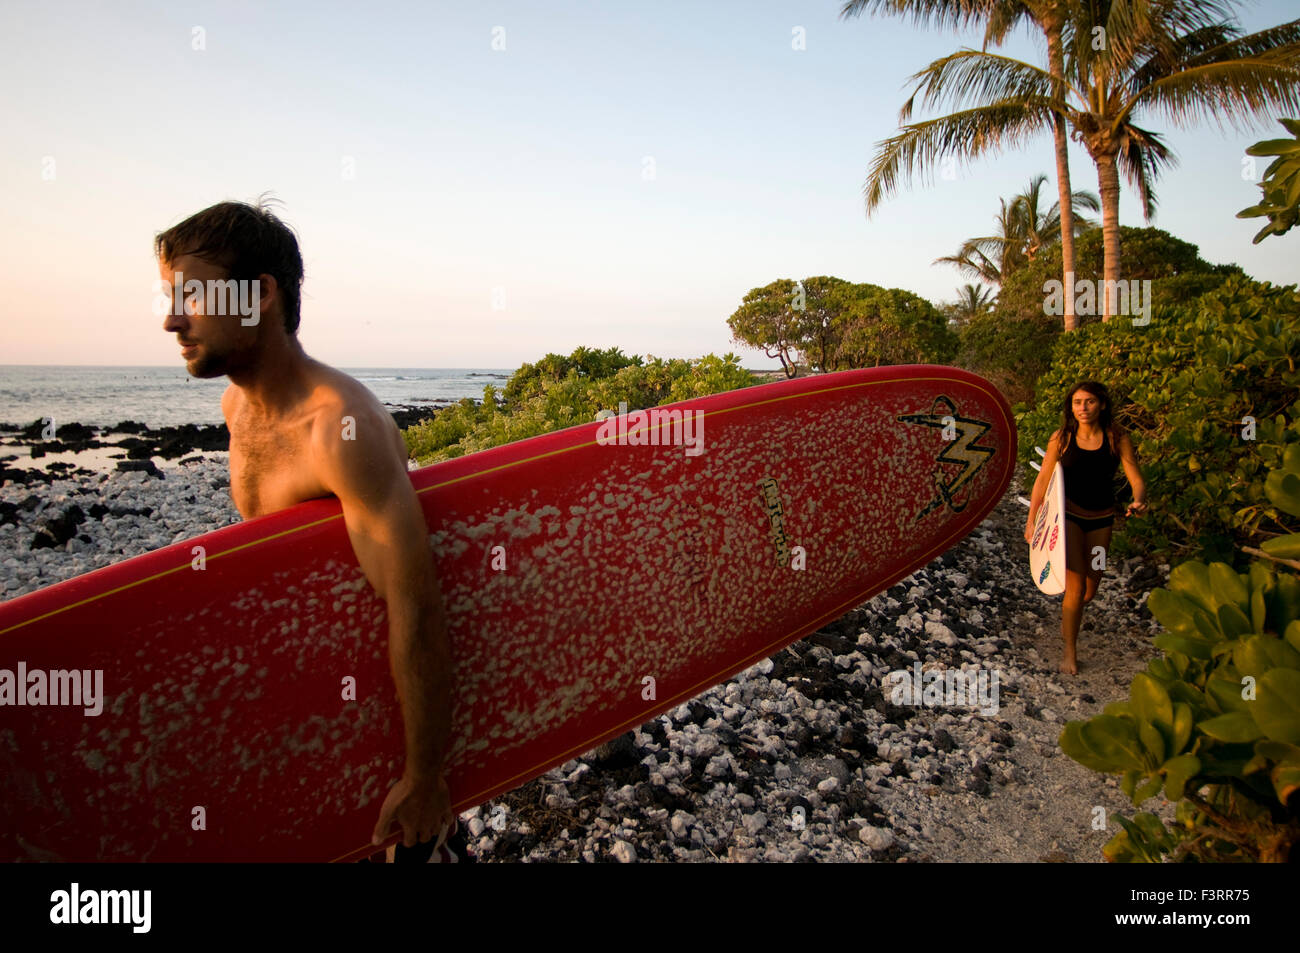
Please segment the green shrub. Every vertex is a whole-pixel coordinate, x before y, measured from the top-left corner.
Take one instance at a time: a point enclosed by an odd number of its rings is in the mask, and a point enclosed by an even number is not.
[[[1133,679],[1128,700],[1109,704],[1102,716],[1067,723],[1059,742],[1064,753],[1092,770],[1123,774],[1122,787],[1135,806],[1158,794],[1178,803],[1172,829],[1150,812],[1119,820],[1122,829],[1103,849],[1110,861],[1204,860],[1223,861],[1287,861],[1300,836],[1300,660],[1300,575],[1257,560],[1242,574],[1223,563],[1184,562],[1171,573],[1168,588],[1152,591],[1148,606],[1165,630],[1153,640],[1164,653]],[[1292,517],[1300,518],[1300,446],[1290,446],[1282,466],[1266,480],[1269,502]],[[1288,547],[1300,546],[1300,533],[1281,538]]]
[[[1047,281],[1062,281],[1062,251],[1059,244],[1043,248],[1033,259],[1011,274],[999,292],[993,313],[973,320],[963,328],[956,363],[988,378],[1014,403],[1031,400],[1036,381],[1053,366],[1052,349],[1063,333],[1062,316],[1044,314]],[[1152,301],[1167,306],[1189,303],[1222,285],[1230,276],[1243,274],[1237,265],[1214,265],[1200,258],[1197,246],[1179,239],[1160,229],[1121,227],[1122,277],[1126,280],[1151,280]],[[1076,278],[1094,281],[1102,279],[1104,252],[1100,228],[1082,233],[1076,242]],[[1079,315],[1079,329],[1102,322],[1096,315]]]
[[[1233,561],[1240,545],[1257,543],[1278,528],[1279,512],[1265,501],[1264,482],[1268,470],[1280,465],[1285,449],[1300,440],[1300,297],[1295,286],[1278,287],[1231,275],[1219,288],[1188,303],[1171,305],[1154,298],[1151,324],[1141,328],[1125,318],[1089,325],[1058,339],[1049,370],[1038,380],[1035,408],[1019,417],[1021,459],[1028,462],[1034,445],[1044,446],[1061,421],[1060,403],[1071,386],[1082,379],[1105,383],[1115,403],[1116,418],[1132,435],[1152,506],[1145,517],[1129,520],[1113,546],[1117,554],[1143,549],[1186,558]],[[1117,497],[1123,500],[1128,488],[1121,468],[1116,472]],[[1254,418],[1253,434],[1244,419]]]
[[[729,353],[722,357],[711,354],[695,360],[628,357],[615,347],[603,352],[580,347],[567,357],[550,353],[536,364],[526,363],[507,382],[504,401],[498,402],[495,387],[487,386],[481,404],[465,399],[438,412],[434,417],[403,432],[410,454],[421,466],[591,421],[602,408],[618,412],[620,402],[626,402],[629,410],[646,408],[749,386],[758,380],[740,365],[738,356]]]
[[[1267,236],[1284,234],[1300,221],[1300,120],[1283,118],[1278,120],[1292,137],[1257,142],[1245,151],[1251,156],[1274,156],[1259,184],[1262,193],[1261,202],[1238,213],[1237,218],[1267,217],[1268,223],[1254,236],[1253,243],[1257,244]]]

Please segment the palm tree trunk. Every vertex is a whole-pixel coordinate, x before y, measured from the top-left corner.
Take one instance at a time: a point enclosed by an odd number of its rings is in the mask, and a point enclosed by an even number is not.
[[[1059,112],[1054,118],[1054,134],[1056,157],[1063,266],[1064,312],[1064,330],[1068,332],[1077,328],[1074,301],[1075,259],[1074,236],[1074,222],[1072,206],[1072,190],[1068,162],[1068,144],[1065,119]],[[1064,66],[1061,35],[1061,25],[1059,21],[1047,21],[1043,25],[1048,47],[1049,69],[1053,77],[1059,80],[1064,78]],[[1059,103],[1064,106],[1064,95],[1058,98]]]
[[[1101,299],[1103,321],[1108,321],[1111,316],[1114,302],[1110,300],[1110,290],[1117,287],[1120,276],[1120,253],[1119,206],[1120,187],[1115,153],[1110,153],[1093,154],[1098,170],[1100,200],[1102,213],[1104,256],[1104,272],[1105,290],[1100,289],[1097,297]]]

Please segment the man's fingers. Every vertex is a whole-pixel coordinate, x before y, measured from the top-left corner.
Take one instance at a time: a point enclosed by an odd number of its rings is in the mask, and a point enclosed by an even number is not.
[[[387,798],[381,809],[380,818],[374,829],[372,836],[372,844],[378,846],[385,838],[393,822],[396,806]]]
[[[441,849],[448,838],[452,827],[452,823],[444,819],[439,830],[438,840],[435,846],[435,850]]]

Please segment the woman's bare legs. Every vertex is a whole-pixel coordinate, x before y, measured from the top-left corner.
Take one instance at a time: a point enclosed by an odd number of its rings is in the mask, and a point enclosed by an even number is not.
[[[1062,608],[1062,628],[1064,643],[1063,659],[1060,669],[1067,674],[1078,674],[1076,643],[1084,607],[1095,597],[1106,562],[1113,527],[1109,526],[1084,532],[1073,522],[1065,520],[1067,560],[1066,585]]]

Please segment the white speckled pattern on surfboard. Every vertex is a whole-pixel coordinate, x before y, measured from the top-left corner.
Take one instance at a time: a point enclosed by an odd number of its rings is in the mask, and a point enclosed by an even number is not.
[[[513,787],[680,703],[843,614],[936,557],[975,527],[1002,496],[1015,464],[1015,426],[1005,399],[983,379],[955,368],[915,364],[785,381],[672,405],[704,414],[704,453],[692,456],[681,446],[609,446],[596,443],[596,422],[413,471],[450,619],[455,689],[449,781],[459,810]],[[384,794],[400,772],[403,754],[400,714],[388,669],[386,615],[353,558],[337,500],[320,500],[210,533],[0,604],[0,670],[103,669],[106,703],[98,717],[70,707],[0,707],[0,859],[135,860],[333,860],[364,853]],[[204,546],[207,569],[191,569],[193,546]],[[343,699],[343,678],[356,678],[357,700]],[[190,829],[195,807],[204,808],[207,830]],[[493,547],[504,547],[505,570],[493,569]]]

